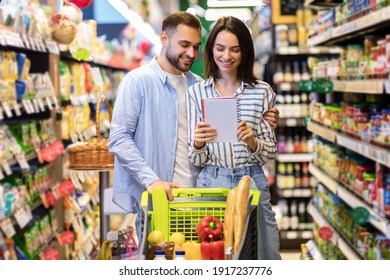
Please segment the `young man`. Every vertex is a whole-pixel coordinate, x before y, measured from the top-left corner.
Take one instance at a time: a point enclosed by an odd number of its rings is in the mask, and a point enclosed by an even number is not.
[[[187,153],[188,148],[186,103],[185,98],[187,88],[202,79],[189,71],[193,63],[198,56],[201,43],[201,23],[196,17],[188,13],[179,11],[168,16],[163,20],[160,38],[162,45],[161,53],[148,64],[131,71],[123,79],[118,87],[110,131],[109,151],[115,155],[114,181],[113,202],[128,212],[139,213],[139,204],[142,193],[146,189],[150,192],[155,188],[164,188],[169,199],[173,199],[171,188],[179,187],[195,187],[196,179],[200,170],[189,161]],[[278,111],[274,109],[264,114],[270,123],[276,126]],[[140,228],[137,225],[137,234],[140,238]]]

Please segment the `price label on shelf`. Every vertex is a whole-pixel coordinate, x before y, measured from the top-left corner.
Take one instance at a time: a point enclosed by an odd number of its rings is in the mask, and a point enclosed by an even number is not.
[[[5,113],[8,118],[12,118],[12,116],[13,116],[10,108],[8,104],[8,102],[4,101],[3,100],[2,105],[3,109]]]
[[[54,102],[55,108],[58,109],[60,108],[57,97],[56,96],[52,96],[52,98]]]
[[[12,222],[10,218],[6,218],[1,224],[0,222],[0,227],[5,235],[9,238],[12,238],[16,233],[16,232],[12,224]]]
[[[30,167],[25,157],[26,156],[21,155],[17,155],[15,156],[20,166],[23,170],[29,170],[30,168]]]
[[[385,92],[388,94],[390,94],[390,80],[386,80],[384,83]]]
[[[23,229],[29,222],[32,219],[32,215],[31,210],[29,207],[25,207],[25,208],[20,209],[16,212],[14,216],[20,228]]]
[[[13,102],[13,107],[17,116],[21,116],[22,114],[18,103],[16,101],[14,104]]]
[[[31,114],[30,108],[26,100],[23,99],[22,101],[22,105],[27,114]]]
[[[42,111],[40,112],[44,112],[45,110],[45,108],[43,100],[40,98],[37,100],[40,110]]]
[[[8,161],[3,161],[2,164],[1,164],[6,174],[6,175],[10,176],[12,173],[12,171],[8,163],[6,162]]]
[[[97,67],[91,67],[91,72],[94,83],[97,87],[102,87],[104,84],[104,82],[99,68]]]
[[[294,118],[288,118],[286,121],[286,126],[291,127],[295,127],[297,124],[297,120]]]
[[[37,99],[33,99],[32,103],[33,101],[34,111],[34,112],[39,113],[40,112],[39,108],[38,101]]]
[[[31,49],[30,43],[25,34],[21,34],[21,38],[24,44],[27,49]]]
[[[49,110],[52,110],[53,109],[53,105],[52,102],[49,97],[46,97],[45,99],[47,104],[49,108]]]
[[[35,109],[32,101],[31,100],[27,100],[27,104],[29,108],[30,113],[35,113]]]

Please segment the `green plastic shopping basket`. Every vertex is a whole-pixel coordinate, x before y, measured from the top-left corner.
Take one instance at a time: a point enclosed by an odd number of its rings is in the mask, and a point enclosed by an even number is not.
[[[224,188],[181,188],[172,190],[175,198],[172,202],[168,200],[164,189],[158,188],[153,190],[152,195],[147,192],[143,193],[141,201],[141,216],[143,237],[140,248],[140,259],[146,259],[148,248],[147,237],[150,232],[154,230],[160,230],[163,234],[165,241],[168,241],[170,235],[174,232],[180,232],[184,234],[187,241],[199,241],[198,237],[195,233],[195,229],[200,220],[206,215],[210,215],[219,218],[223,223],[226,205],[226,199],[230,189]],[[253,260],[257,259],[258,224],[257,213],[258,205],[260,198],[260,191],[251,189],[250,193],[248,207],[248,213],[245,230],[239,251],[234,255],[234,259]]]

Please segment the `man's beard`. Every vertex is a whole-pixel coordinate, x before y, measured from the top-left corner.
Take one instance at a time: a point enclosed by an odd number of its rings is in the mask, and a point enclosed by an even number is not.
[[[186,65],[182,65],[180,62],[180,58],[179,57],[175,57],[175,55],[171,54],[168,50],[166,53],[166,57],[167,59],[174,67],[183,72],[188,71],[189,71],[193,63],[192,61],[191,64],[187,66],[187,63]]]

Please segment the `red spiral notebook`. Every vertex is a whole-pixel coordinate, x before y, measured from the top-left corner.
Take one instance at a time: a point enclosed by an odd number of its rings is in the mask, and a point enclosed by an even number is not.
[[[234,97],[221,97],[217,98],[206,98],[202,99],[202,112],[203,120],[208,123],[217,130],[217,136],[215,137],[213,142],[238,142],[236,134],[237,130],[237,124],[239,120],[238,107],[237,99]]]

